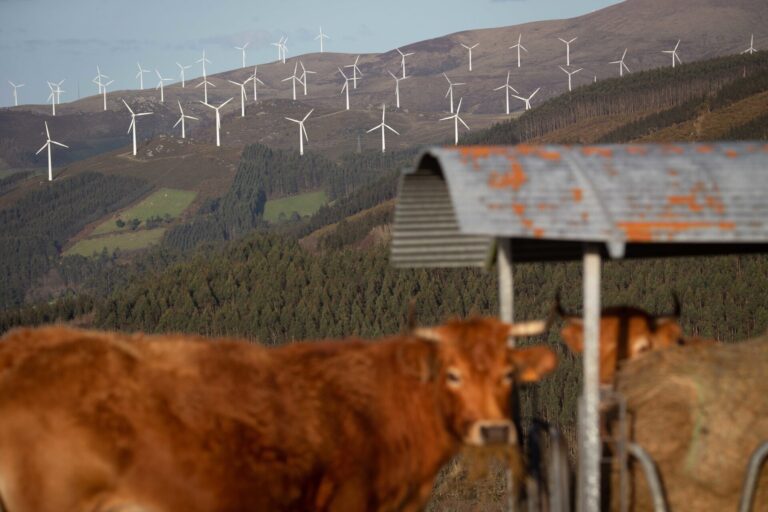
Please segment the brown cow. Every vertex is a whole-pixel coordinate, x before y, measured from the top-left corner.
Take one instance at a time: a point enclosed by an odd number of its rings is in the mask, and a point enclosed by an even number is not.
[[[293,344],[274,349],[232,340],[209,342],[184,336],[151,336],[85,331],[62,327],[14,330],[0,341],[0,497],[9,512],[110,511],[277,511],[420,510],[426,505],[437,471],[465,444],[510,443],[517,438],[506,408],[513,383],[535,381],[556,367],[556,355],[546,347],[507,349],[506,336],[535,334],[544,330],[543,322],[509,325],[492,318],[474,318],[371,342],[358,339]]]
[[[605,308],[601,311],[600,326],[600,384],[612,386],[619,362],[633,359],[645,352],[667,348],[671,346],[686,344],[678,321],[680,314],[680,303],[675,295],[673,313],[653,315],[640,308],[628,306],[617,306]],[[581,316],[564,312],[558,295],[555,302],[554,312],[565,320],[561,332],[561,337],[572,352],[580,354],[583,350],[583,324]]]

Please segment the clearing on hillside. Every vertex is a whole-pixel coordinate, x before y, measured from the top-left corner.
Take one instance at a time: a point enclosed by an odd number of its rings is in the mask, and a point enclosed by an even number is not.
[[[64,256],[75,255],[80,255],[88,257],[101,253],[105,249],[112,255],[116,250],[125,251],[130,251],[144,249],[159,242],[165,232],[165,228],[157,228],[149,230],[145,229],[81,240],[64,252]]]
[[[301,216],[312,215],[328,202],[325,191],[321,190],[268,201],[265,206],[264,219],[270,222],[276,222],[289,219],[293,212],[297,212]]]
[[[128,222],[133,219],[139,219],[143,225],[146,220],[155,217],[165,218],[167,216],[173,219],[179,216],[195,199],[198,192],[166,188],[161,188],[133,206],[111,217],[96,227],[89,236],[96,236],[114,232],[130,230]],[[118,227],[116,223],[119,218],[127,224],[123,228]]]

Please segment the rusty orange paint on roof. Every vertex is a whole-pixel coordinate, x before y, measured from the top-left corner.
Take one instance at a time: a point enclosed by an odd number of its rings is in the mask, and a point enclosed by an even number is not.
[[[721,215],[724,213],[725,207],[723,203],[718,196],[709,196],[705,197],[707,207],[716,213]]]
[[[523,216],[526,210],[526,205],[522,203],[513,203],[512,207],[514,212],[519,216]]]
[[[703,210],[703,206],[697,202],[696,194],[692,194],[686,195],[672,195],[668,196],[668,201],[670,205],[675,205],[686,206],[693,212],[699,212]]]
[[[672,234],[685,231],[697,229],[709,229],[716,228],[725,231],[729,231],[735,229],[735,224],[732,222],[694,222],[652,221],[632,222],[618,222],[616,226],[625,233],[628,241],[647,242],[659,238],[663,234]]]
[[[492,171],[489,176],[488,183],[488,187],[496,189],[511,188],[516,191],[520,189],[526,182],[528,178],[521,164],[516,159],[512,159],[510,166],[510,170],[502,174],[495,171]]]
[[[667,174],[670,176],[678,176],[679,174],[680,173],[676,170],[672,168],[670,168],[667,170]]]
[[[684,154],[685,150],[682,147],[670,144],[665,144],[661,146],[662,154]]]
[[[527,218],[523,218],[521,221],[522,225],[529,230],[533,228],[533,222],[531,219]]]
[[[733,150],[727,150],[726,149],[725,154],[728,158],[736,158],[740,156],[738,152]]]
[[[575,187],[571,189],[572,195],[574,202],[578,203],[582,201],[583,195],[582,189],[577,187]]]
[[[607,158],[611,158],[613,155],[611,148],[594,146],[586,146],[582,148],[582,154],[585,156],[599,156]]]
[[[628,146],[625,148],[628,155],[646,155],[647,153],[647,147],[643,146]]]
[[[707,154],[711,153],[715,150],[712,146],[706,145],[700,145],[696,147],[696,151],[699,153],[703,154]]]
[[[587,211],[583,211],[581,215],[581,219],[585,224],[588,220],[589,218],[589,214]]]
[[[544,234],[544,230],[540,228],[536,228],[533,230],[533,234],[535,238],[543,238]]]
[[[554,209],[554,205],[553,205],[549,203],[541,202],[537,204],[537,206],[538,210],[543,211]]]

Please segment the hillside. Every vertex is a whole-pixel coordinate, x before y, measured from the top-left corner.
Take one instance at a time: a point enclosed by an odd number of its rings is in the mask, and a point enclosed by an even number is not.
[[[236,147],[255,142],[283,149],[296,147],[296,127],[283,119],[317,109],[307,126],[311,148],[334,157],[356,149],[358,135],[363,149],[376,149],[379,138],[365,131],[379,122],[382,102],[391,109],[389,123],[402,134],[388,139],[392,150],[450,140],[450,124],[437,122],[448,109],[444,72],[454,80],[468,84],[456,89],[457,98],[463,96],[462,111],[473,132],[504,120],[502,92],[492,90],[504,83],[507,70],[512,71],[512,85],[524,96],[541,86],[534,105],[565,92],[568,81],[558,66],[564,64],[564,47],[556,37],[578,37],[572,48],[572,67],[584,69],[574,77],[576,87],[617,76],[616,66],[608,64],[629,47],[626,63],[633,72],[669,65],[667,55],[660,53],[682,38],[680,57],[685,62],[738,53],[746,47],[749,33],[756,32],[755,47],[768,47],[768,36],[758,30],[768,23],[768,4],[759,0],[738,0],[724,5],[713,0],[629,0],[573,19],[545,21],[506,27],[466,31],[404,46],[415,54],[406,61],[409,78],[401,83],[401,110],[394,112],[394,82],[386,71],[396,72],[401,66],[397,51],[362,55],[359,64],[363,77],[351,94],[351,111],[344,111],[344,98],[338,94],[343,82],[336,68],[353,62],[356,56],[338,53],[310,54],[289,58],[285,64],[272,62],[259,65],[259,76],[266,84],[259,92],[259,104],[249,103],[246,119],[239,118],[239,106],[235,100],[222,111],[223,144]],[[73,149],[57,159],[57,166],[130,143],[125,131],[130,120],[120,98],[139,110],[156,112],[141,120],[140,139],[152,138],[162,133],[179,136],[172,126],[178,116],[176,100],[183,102],[186,112],[203,120],[190,123],[191,137],[208,144],[214,141],[212,111],[200,104],[201,91],[192,87],[199,80],[190,78],[186,89],[177,84],[166,87],[166,102],[161,105],[156,91],[119,90],[109,94],[108,112],[100,112],[100,98],[92,97],[60,105],[55,119],[49,116],[50,106],[32,105],[0,109],[0,169],[42,166],[43,160],[33,155],[40,144],[43,120],[50,119],[52,131]],[[240,91],[226,80],[241,81],[251,73],[251,69],[226,71],[209,77],[216,87],[210,91],[210,101],[216,103],[238,95]],[[312,72],[307,96],[301,95],[296,103],[290,99],[290,87],[282,79],[290,75],[299,58]],[[521,32],[528,51],[519,70],[510,47]],[[473,72],[468,72],[462,42],[480,43],[473,55]],[[513,100],[513,109],[520,111],[523,103]]]

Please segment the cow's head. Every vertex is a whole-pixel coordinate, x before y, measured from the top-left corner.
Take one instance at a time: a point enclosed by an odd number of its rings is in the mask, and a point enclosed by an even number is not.
[[[619,360],[631,359],[645,352],[669,347],[681,343],[682,331],[678,321],[680,314],[680,302],[675,294],[674,299],[674,310],[669,313],[653,315],[641,309],[628,306],[609,307],[602,310],[600,322],[600,337],[601,351],[615,350]],[[563,318],[564,324],[561,330],[561,336],[566,345],[574,352],[583,352],[583,324],[582,317],[572,313],[564,312],[558,296],[555,303],[554,312]]]
[[[437,327],[418,328],[413,331],[414,335],[433,342],[437,348],[435,355],[437,360],[433,377],[441,399],[448,429],[466,444],[479,446],[500,443],[516,443],[517,435],[510,414],[510,394],[516,383],[537,381],[556,367],[557,361],[555,353],[547,347],[509,348],[508,341],[509,336],[529,336],[542,333],[546,328],[545,322],[532,322],[508,324],[493,318],[486,317],[464,320],[456,320]]]

